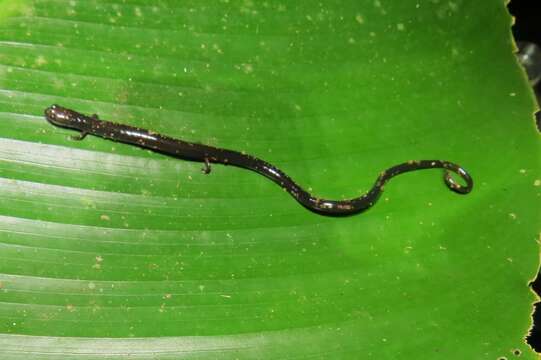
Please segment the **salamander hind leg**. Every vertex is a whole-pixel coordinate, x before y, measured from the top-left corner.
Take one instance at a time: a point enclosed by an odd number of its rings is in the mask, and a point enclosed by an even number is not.
[[[200,170],[205,174],[209,174],[211,171],[210,163],[207,157],[206,159],[205,157],[204,162],[204,167]]]

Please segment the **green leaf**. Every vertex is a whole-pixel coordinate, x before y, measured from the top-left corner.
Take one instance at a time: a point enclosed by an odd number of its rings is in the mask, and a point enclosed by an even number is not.
[[[532,117],[534,103],[524,73],[515,60],[510,32],[511,19],[502,1],[274,1],[160,1],[2,0],[0,4],[0,347],[1,359],[94,359],[132,357],[139,359],[283,359],[288,358],[399,359],[514,359],[513,350],[521,351],[523,360],[537,357],[525,343],[534,296],[526,286],[537,270],[541,180],[539,139]],[[379,171],[411,159],[443,159],[459,163],[471,172],[476,186],[469,196],[454,195],[443,184],[441,170],[420,171],[392,179],[377,205],[361,215],[332,219],[309,212],[263,176],[237,168],[216,165],[208,177],[200,173],[201,164],[170,158],[91,136],[80,142],[69,140],[70,130],[55,128],[43,119],[43,110],[52,103],[191,141],[244,151],[273,163],[317,195],[331,198],[354,197],[370,188]]]

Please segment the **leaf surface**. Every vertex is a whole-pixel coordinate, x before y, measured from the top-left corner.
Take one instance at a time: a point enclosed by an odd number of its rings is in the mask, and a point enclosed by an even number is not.
[[[534,107],[530,88],[514,57],[510,33],[511,20],[502,1],[265,1],[119,1],[4,0],[0,2],[0,347],[1,359],[92,359],[132,357],[139,359],[249,359],[352,358],[375,359],[497,359],[521,351],[523,360],[537,358],[524,342],[534,298],[526,286],[537,270],[541,179],[538,138],[532,117]],[[207,177],[200,172],[201,164],[173,159],[91,136],[80,142],[70,140],[71,131],[50,126],[42,116],[44,108],[54,103],[183,139],[243,151],[270,161],[320,197],[351,198],[369,189],[379,172],[398,163],[415,159],[443,159],[457,162],[470,171],[476,183],[472,193],[462,197],[445,189],[440,170],[419,171],[392,179],[375,208],[348,218],[329,218],[310,213],[265,177],[241,169],[216,165]]]

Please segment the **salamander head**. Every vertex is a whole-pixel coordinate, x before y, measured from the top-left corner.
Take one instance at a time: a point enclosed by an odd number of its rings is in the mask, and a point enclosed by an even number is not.
[[[88,121],[86,117],[79,113],[69,109],[63,107],[58,105],[52,105],[45,110],[45,116],[47,120],[52,124],[58,126],[76,129],[80,130],[85,127]]]

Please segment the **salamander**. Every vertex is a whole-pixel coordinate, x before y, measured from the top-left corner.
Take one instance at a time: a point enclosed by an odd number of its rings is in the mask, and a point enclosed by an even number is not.
[[[460,194],[467,194],[473,189],[473,180],[469,173],[461,166],[450,161],[438,160],[419,160],[405,162],[394,166],[380,173],[371,189],[361,196],[347,200],[335,200],[325,199],[314,196],[297,184],[286,173],[269,163],[257,157],[237,151],[231,150],[185,141],[156,133],[149,130],[99,119],[97,115],[88,116],[67,108],[57,105],[52,105],[45,110],[45,118],[54,125],[79,131],[79,135],[71,138],[81,140],[88,134],[119,142],[133,145],[167,155],[186,160],[204,163],[203,172],[207,174],[211,171],[210,163],[229,165],[250,170],[266,177],[280,186],[285,190],[298,202],[308,209],[318,214],[339,216],[357,214],[373,206],[382,194],[384,186],[391,178],[404,173],[423,169],[444,168],[444,182],[450,190]],[[462,186],[451,177],[452,172],[457,174],[466,184]]]

